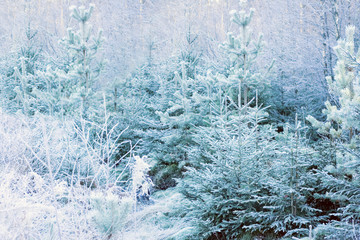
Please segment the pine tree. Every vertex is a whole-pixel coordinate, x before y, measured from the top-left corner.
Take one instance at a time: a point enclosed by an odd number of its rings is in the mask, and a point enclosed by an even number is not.
[[[39,112],[46,113],[52,116],[57,115],[61,116],[64,112],[64,104],[61,100],[63,96],[63,89],[62,85],[63,81],[66,77],[66,73],[62,70],[58,68],[54,68],[50,63],[44,70],[37,71],[37,75],[39,80],[39,84],[37,86],[33,91],[33,93],[37,100],[37,108]]]
[[[126,144],[122,144],[118,156],[121,157],[128,154],[131,149],[141,155],[149,155],[150,152],[157,152],[153,149],[156,149],[154,141],[156,141],[159,137],[157,130],[160,129],[158,117],[155,112],[160,111],[164,109],[164,105],[161,101],[160,93],[158,93],[160,86],[159,80],[163,77],[162,66],[154,63],[150,66],[146,63],[124,79],[117,78],[111,86],[107,90],[107,108],[111,114],[112,121],[117,123],[120,130],[127,129],[121,135],[119,142],[126,141]]]
[[[88,116],[94,109],[90,110],[92,102],[95,97],[95,90],[94,85],[99,75],[102,68],[102,63],[96,63],[98,52],[100,49],[103,42],[102,31],[100,30],[97,35],[93,35],[92,27],[89,21],[92,15],[95,6],[92,3],[87,10],[84,6],[79,7],[71,6],[72,18],[79,23],[79,29],[76,31],[71,28],[68,29],[67,35],[61,42],[68,53],[70,59],[66,72],[66,77],[62,81],[61,86],[63,95],[61,99],[63,103],[63,110],[65,114],[71,114],[76,113],[81,116],[84,117]]]
[[[255,209],[258,204],[257,202],[261,195],[258,184],[263,180],[264,172],[259,166],[266,164],[267,160],[272,152],[273,145],[270,141],[270,133],[266,138],[264,133],[260,137],[256,127],[249,127],[249,125],[255,126],[256,120],[243,116],[240,127],[236,119],[224,122],[224,116],[218,119],[217,123],[209,127],[198,129],[198,133],[195,138],[199,147],[200,152],[198,156],[196,167],[189,168],[185,175],[184,180],[180,181],[179,188],[189,201],[188,208],[185,209],[188,219],[197,219],[195,224],[199,229],[199,238],[206,239],[211,236],[223,239],[239,238],[246,231],[244,227],[248,226],[254,223],[252,218],[248,217]],[[241,136],[238,135],[238,128],[240,128]]]
[[[335,76],[333,81],[329,76],[328,81],[330,92],[334,98],[333,102],[328,101],[325,103],[326,109],[322,110],[326,117],[326,122],[321,122],[310,116],[307,118],[318,131],[323,136],[330,142],[329,147],[330,157],[328,165],[325,168],[322,177],[322,187],[328,190],[321,197],[329,200],[339,207],[336,214],[332,215],[339,221],[335,221],[327,228],[319,230],[319,232],[324,232],[334,238],[351,239],[359,237],[360,233],[354,226],[360,223],[360,217],[358,209],[358,205],[360,197],[358,190],[360,186],[360,180],[359,176],[360,168],[359,138],[358,134],[360,127],[359,117],[360,97],[360,88],[358,68],[358,63],[360,56],[360,50],[356,49],[354,41],[355,27],[349,26],[346,30],[346,40],[340,40],[335,48],[335,52],[338,58],[337,64],[334,69]]]
[[[239,106],[248,104],[250,99],[254,97],[256,92],[261,93],[257,96],[265,95],[264,93],[269,83],[259,71],[256,61],[262,50],[264,43],[263,43],[261,34],[257,39],[254,38],[251,26],[250,25],[255,11],[252,7],[249,12],[245,12],[246,5],[246,1],[240,1],[241,10],[239,11],[234,10],[230,12],[231,20],[238,28],[238,34],[234,35],[231,31],[227,35],[228,40],[224,43],[220,45],[221,48],[228,57],[230,61],[230,66],[227,75],[227,81],[234,89],[233,97],[239,99],[232,99],[236,102],[237,101]]]
[[[358,118],[357,110],[359,107],[360,102],[359,91],[359,85],[357,77],[357,58],[359,58],[360,53],[355,51],[354,38],[355,28],[351,26],[346,29],[346,40],[340,40],[337,47],[334,48],[336,55],[337,53],[338,60],[334,70],[335,74],[335,80],[333,81],[331,77],[327,78],[330,92],[334,98],[333,104],[329,101],[325,102],[326,107],[323,111],[327,118],[324,123],[318,121],[309,115],[308,120],[317,128],[320,134],[327,135],[333,140],[342,138],[349,143],[353,140],[354,134],[360,125]]]

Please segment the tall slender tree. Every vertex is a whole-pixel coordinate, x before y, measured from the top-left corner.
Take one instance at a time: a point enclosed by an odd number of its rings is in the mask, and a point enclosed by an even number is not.
[[[70,9],[72,13],[71,16],[79,25],[77,32],[71,28],[68,29],[66,37],[61,41],[69,56],[69,62],[66,71],[66,76],[62,82],[62,87],[64,107],[63,111],[66,113],[71,114],[75,112],[84,117],[89,115],[95,91],[95,84],[100,72],[102,68],[102,62],[95,63],[98,59],[98,52],[100,49],[103,42],[102,32],[101,30],[94,36],[92,26],[89,22],[95,6],[90,3],[89,8],[72,6]]]
[[[346,28],[346,39],[339,40],[337,45],[334,49],[338,59],[334,71],[335,75],[334,80],[330,77],[328,79],[329,88],[334,100],[325,102],[326,109],[322,110],[327,120],[323,122],[317,120],[313,117],[309,115],[308,119],[321,135],[325,137],[330,142],[329,146],[332,153],[330,161],[325,169],[326,170],[322,177],[322,185],[328,192],[321,197],[330,200],[340,206],[335,215],[338,221],[335,221],[330,224],[328,229],[319,229],[334,238],[349,239],[359,238],[360,234],[355,226],[359,224],[360,218],[358,208],[358,204],[360,197],[359,191],[360,181],[359,175],[360,169],[360,154],[359,143],[360,139],[358,133],[360,129],[359,113],[360,107],[360,99],[359,64],[360,52],[355,45],[354,39],[355,29],[354,25]]]

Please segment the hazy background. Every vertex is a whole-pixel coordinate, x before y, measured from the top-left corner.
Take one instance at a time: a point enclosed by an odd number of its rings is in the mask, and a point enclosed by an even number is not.
[[[208,66],[214,66],[222,59],[217,45],[225,40],[227,31],[236,31],[230,23],[228,11],[239,8],[238,0],[103,0],[81,1],[57,0],[0,0],[0,54],[4,55],[16,51],[25,39],[25,31],[28,26],[38,32],[37,37],[43,50],[51,55],[56,54],[59,50],[58,40],[65,36],[67,27],[75,27],[69,15],[69,6],[93,3],[97,6],[91,21],[95,30],[102,28],[106,39],[103,52],[104,56],[108,61],[107,70],[102,81],[107,82],[117,78],[123,78],[143,64],[150,61],[154,63],[163,62],[173,56],[178,56],[182,49],[186,49],[187,45],[186,38],[189,34],[196,39],[195,45],[198,52],[202,55],[204,64]],[[266,42],[265,53],[262,57],[265,63],[275,58],[275,66],[274,71],[279,86],[281,86],[285,95],[297,94],[286,99],[302,102],[301,91],[306,91],[307,98],[312,96],[322,103],[327,93],[325,75],[333,75],[332,70],[336,60],[332,48],[338,39],[344,37],[345,27],[350,24],[359,26],[359,13],[360,2],[353,0],[250,0],[248,6],[256,8],[255,17],[253,24],[254,34],[262,33]],[[318,87],[311,92],[313,85]]]

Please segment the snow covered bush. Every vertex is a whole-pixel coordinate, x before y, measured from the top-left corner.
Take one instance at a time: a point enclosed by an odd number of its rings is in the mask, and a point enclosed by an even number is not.
[[[109,239],[115,236],[125,229],[125,224],[128,223],[130,217],[133,210],[133,206],[134,204],[133,199],[129,196],[121,198],[117,195],[109,191],[105,193],[100,192],[96,192],[92,193],[90,200],[92,208],[91,212],[93,221],[96,227],[105,238]]]

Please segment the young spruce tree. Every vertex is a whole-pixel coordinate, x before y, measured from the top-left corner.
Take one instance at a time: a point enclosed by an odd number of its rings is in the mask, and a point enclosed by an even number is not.
[[[298,121],[294,130],[279,134],[269,125],[265,124],[267,114],[264,108],[260,106],[258,94],[267,86],[257,69],[255,60],[261,49],[261,39],[254,42],[250,29],[253,10],[248,13],[244,10],[231,12],[233,22],[239,26],[240,34],[236,37],[230,33],[227,42],[222,45],[232,62],[232,66],[226,75],[217,74],[213,75],[209,73],[206,79],[212,84],[203,93],[203,98],[211,99],[207,105],[209,109],[208,119],[209,125],[196,128],[193,137],[195,143],[190,152],[191,166],[185,174],[185,178],[179,181],[179,188],[186,199],[184,213],[187,219],[192,222],[198,231],[197,239],[239,239],[246,236],[270,236],[274,238],[281,237],[285,235],[298,237],[307,234],[309,225],[317,221],[315,217],[317,210],[307,202],[307,198],[313,190],[310,186],[314,185],[315,178],[305,173],[311,164],[313,152],[304,142],[300,132],[300,125]]]
[[[184,179],[179,184],[180,189],[189,202],[186,216],[190,219],[197,219],[195,225],[198,229],[198,237],[204,239],[210,238],[225,239],[238,238],[245,233],[245,227],[253,224],[253,219],[245,216],[255,210],[259,196],[258,186],[259,180],[264,176],[263,171],[259,166],[264,165],[273,145],[270,141],[271,136],[258,131],[263,114],[256,104],[258,98],[250,100],[250,91],[256,96],[256,84],[258,73],[254,71],[253,65],[261,46],[261,41],[253,41],[249,25],[253,15],[253,9],[247,14],[243,8],[240,12],[232,11],[232,20],[239,28],[240,34],[235,37],[232,33],[228,33],[228,41],[221,46],[230,59],[232,65],[226,75],[217,74],[217,75],[208,74],[207,80],[215,83],[203,94],[212,100],[208,104],[209,112],[209,126],[198,128],[194,136],[198,147],[192,150],[193,161],[193,167],[188,169]],[[254,109],[250,104],[256,105]]]
[[[3,76],[0,80],[0,96],[2,100],[1,107],[10,112],[20,111],[27,115],[33,114],[37,111],[41,111],[40,103],[36,96],[35,92],[41,87],[42,83],[41,78],[37,75],[38,71],[42,70],[44,62],[44,56],[41,48],[37,42],[38,40],[38,32],[32,29],[30,23],[29,24],[26,29],[25,34],[26,38],[18,52],[13,56],[3,59],[2,66],[4,70]]]

